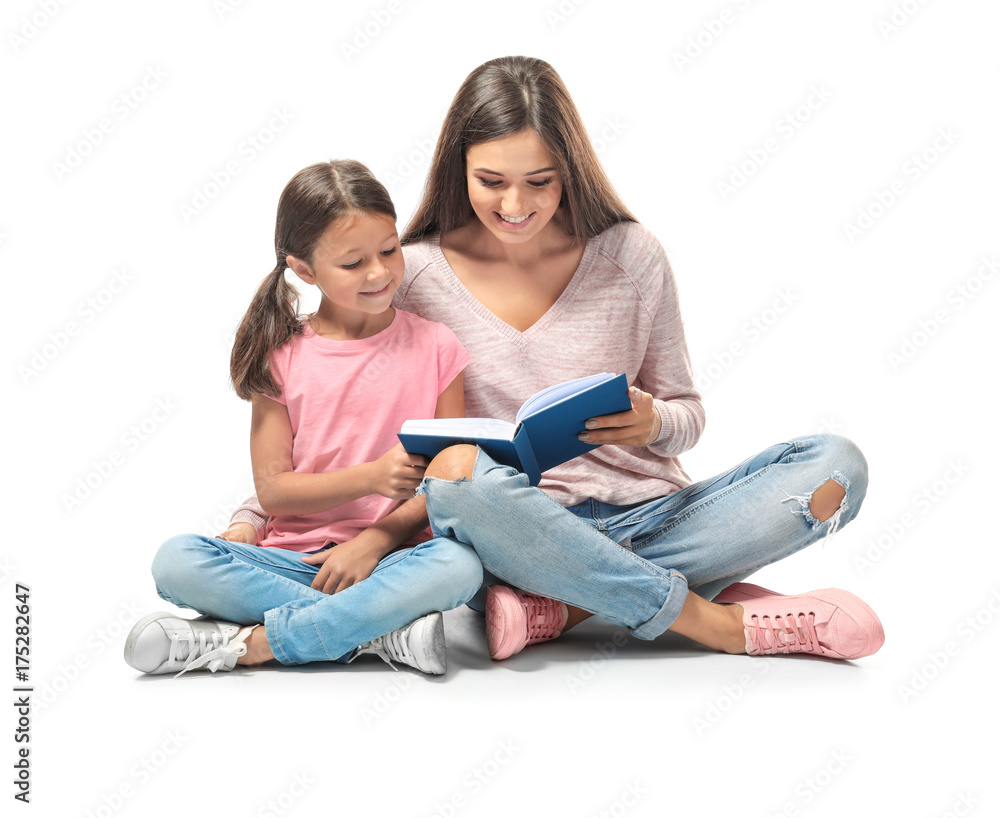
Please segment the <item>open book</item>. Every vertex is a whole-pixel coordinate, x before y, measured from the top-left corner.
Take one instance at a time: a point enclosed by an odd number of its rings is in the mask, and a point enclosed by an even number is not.
[[[597,447],[578,440],[577,435],[584,430],[587,419],[630,410],[631,406],[625,374],[603,373],[554,385],[533,395],[520,408],[513,423],[501,420],[482,418],[449,418],[405,421],[398,436],[406,451],[432,457],[449,446],[461,443],[478,445],[497,462],[517,468],[528,476],[531,485],[537,485],[543,472]]]

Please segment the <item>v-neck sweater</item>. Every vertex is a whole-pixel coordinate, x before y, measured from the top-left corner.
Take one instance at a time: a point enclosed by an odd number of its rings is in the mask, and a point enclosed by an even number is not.
[[[393,300],[394,306],[450,327],[473,359],[465,371],[466,415],[512,421],[520,405],[535,392],[557,383],[601,372],[625,373],[630,384],[652,394],[662,422],[659,438],[647,447],[605,445],[544,473],[539,487],[561,505],[570,506],[591,498],[615,505],[628,505],[666,495],[692,483],[676,456],[695,445],[704,427],[704,410],[695,387],[680,314],[675,279],[664,250],[656,238],[639,223],[618,223],[588,241],[580,263],[560,297],[530,328],[520,332],[489,311],[458,278],[441,249],[438,235],[404,246],[405,277]]]

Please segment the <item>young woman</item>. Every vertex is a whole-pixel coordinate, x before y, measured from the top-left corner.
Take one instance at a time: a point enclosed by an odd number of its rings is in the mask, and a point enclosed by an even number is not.
[[[876,614],[858,598],[837,588],[789,597],[739,582],[763,566],[796,552],[854,519],[867,486],[867,464],[857,447],[840,436],[814,435],[783,440],[716,477],[693,484],[676,457],[698,442],[705,416],[693,382],[672,271],[660,244],[622,204],[603,172],[571,98],[554,69],[539,59],[508,57],[491,61],[473,71],[459,90],[446,117],[421,206],[403,237],[407,273],[394,304],[451,328],[474,358],[465,375],[467,414],[511,420],[522,400],[547,385],[600,371],[626,372],[632,387],[632,411],[590,420],[580,438],[605,446],[547,472],[538,487],[471,446],[447,450],[429,465],[424,486],[434,535],[474,546],[485,568],[505,584],[490,587],[486,603],[488,641],[492,657],[502,659],[535,642],[551,639],[593,613],[630,629],[638,638],[651,639],[669,629],[729,653],[813,653],[836,658],[857,658],[876,652],[885,639]]]

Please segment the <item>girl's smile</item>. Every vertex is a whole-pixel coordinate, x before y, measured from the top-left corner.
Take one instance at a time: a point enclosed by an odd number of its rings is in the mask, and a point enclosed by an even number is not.
[[[391,299],[402,280],[405,266],[394,221],[386,215],[362,213],[345,217],[331,224],[317,243],[311,261],[288,257],[288,264],[303,281],[317,286],[322,294],[317,316],[325,334],[331,337],[358,338],[367,337],[380,331],[392,321]]]
[[[391,281],[390,281],[380,288],[376,290],[368,290],[362,291],[361,295],[368,297],[375,297],[383,295],[387,293],[392,283]]]

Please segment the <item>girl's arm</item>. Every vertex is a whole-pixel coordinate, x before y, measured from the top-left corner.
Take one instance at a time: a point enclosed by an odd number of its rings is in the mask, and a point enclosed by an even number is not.
[[[394,499],[410,498],[422,478],[427,459],[418,455],[410,455],[398,444],[375,461],[324,473],[296,473],[292,471],[292,431],[287,409],[283,404],[259,395],[253,402],[251,429],[251,456],[255,486],[261,507],[268,515],[302,515],[320,512],[371,494],[378,494]]]
[[[302,557],[305,563],[322,566],[310,586],[325,593],[335,593],[367,578],[382,558],[399,547],[428,526],[425,496],[419,496],[408,500],[353,539],[329,549]],[[464,380],[461,372],[437,399],[435,418],[464,417]]]
[[[263,538],[268,518],[255,494],[243,502],[234,514],[228,529],[218,536],[223,539],[254,544]],[[440,418],[449,417],[461,417],[465,415],[464,404],[463,377],[460,373],[438,399],[435,416]],[[424,521],[413,533],[420,531],[428,524]],[[404,542],[414,534],[409,534],[399,541]],[[408,503],[396,510],[401,511]]]

